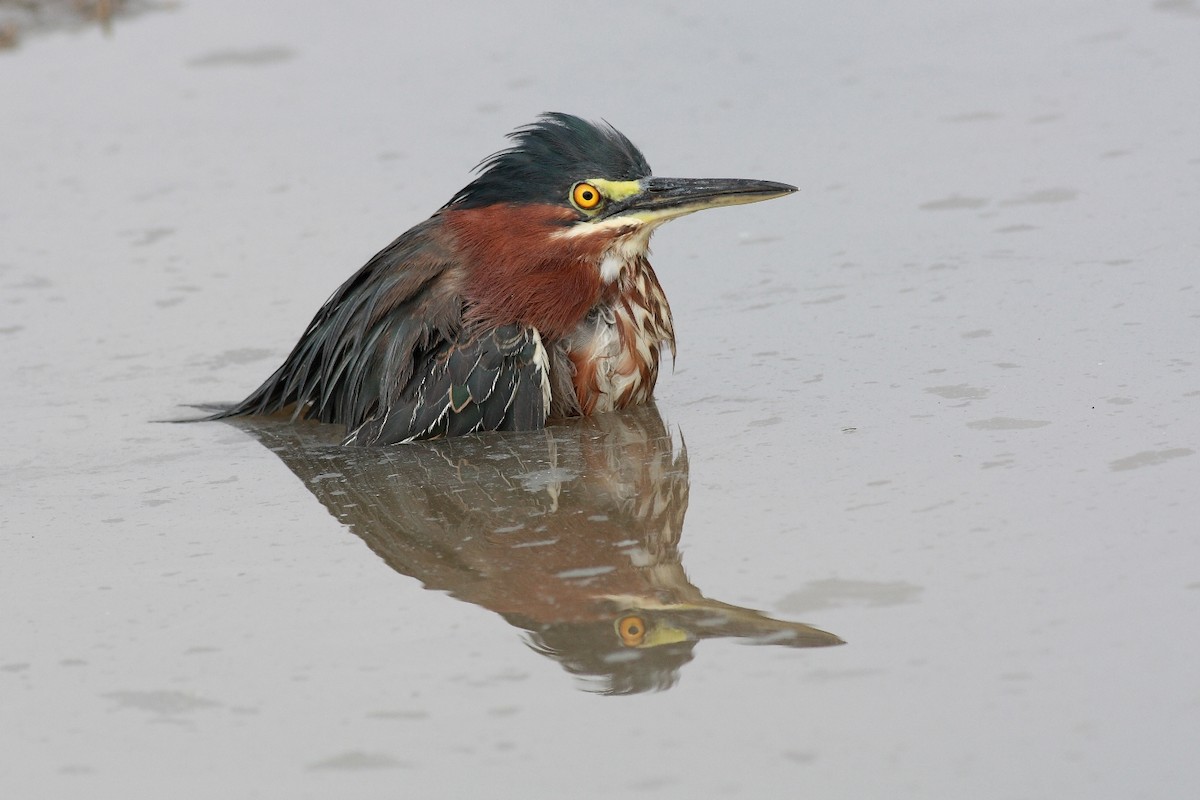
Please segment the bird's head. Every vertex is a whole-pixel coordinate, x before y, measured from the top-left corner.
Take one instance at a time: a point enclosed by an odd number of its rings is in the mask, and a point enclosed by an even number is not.
[[[440,212],[449,219],[472,262],[481,265],[475,301],[497,321],[506,317],[495,310],[496,296],[535,300],[546,295],[548,282],[558,278],[563,292],[573,297],[592,296],[578,302],[585,312],[605,286],[614,282],[631,262],[645,254],[651,232],[668,220],[708,208],[755,202],[796,192],[794,185],[762,180],[670,178],[654,177],[646,158],[626,136],[607,124],[596,124],[568,114],[550,113],[510,134],[512,146],[485,159],[478,167],[479,175],[448,202]]]

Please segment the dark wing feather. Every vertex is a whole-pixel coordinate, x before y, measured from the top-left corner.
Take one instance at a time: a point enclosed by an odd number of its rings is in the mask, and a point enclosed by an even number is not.
[[[215,417],[268,414],[291,408],[294,416],[347,425],[350,430],[358,427],[371,415],[392,405],[413,377],[416,363],[425,353],[455,339],[461,326],[462,303],[445,280],[454,262],[453,254],[440,234],[436,217],[407,231],[378,254],[344,284],[324,303],[285,362],[251,396]]]
[[[379,408],[347,437],[345,444],[386,444],[461,435],[481,430],[525,430],[543,427],[550,407],[549,358],[536,329],[513,324],[478,333],[460,342],[443,341],[420,354],[413,379],[388,406]]]

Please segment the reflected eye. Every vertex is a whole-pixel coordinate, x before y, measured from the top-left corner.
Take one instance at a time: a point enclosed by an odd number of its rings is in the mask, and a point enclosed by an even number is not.
[[[576,183],[572,189],[571,194],[571,200],[578,208],[586,210],[592,210],[599,206],[602,201],[602,196],[597,188],[591,184],[586,182]]]
[[[645,637],[646,629],[644,621],[641,617],[631,615],[620,619],[617,624],[617,629],[623,644],[629,647],[635,647],[641,644]]]

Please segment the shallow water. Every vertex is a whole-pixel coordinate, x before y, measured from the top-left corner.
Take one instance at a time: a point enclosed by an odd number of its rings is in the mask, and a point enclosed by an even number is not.
[[[0,741],[3,797],[503,795],[825,797],[1196,797],[1200,732],[1200,496],[1200,290],[1200,4],[1085,2],[978,5],[943,3],[734,6],[712,4],[416,9],[385,4],[179,3],[96,28],[36,29],[0,55],[0,399],[10,416],[0,463]],[[641,146],[659,174],[764,177],[802,186],[792,198],[687,217],[656,234],[654,262],[674,307],[680,344],[676,369],[660,381],[657,408],[534,434],[347,454],[327,430],[268,424],[159,425],[192,403],[237,400],[274,368],[328,292],[375,251],[448,199],[508,131],[550,108],[609,119]]]

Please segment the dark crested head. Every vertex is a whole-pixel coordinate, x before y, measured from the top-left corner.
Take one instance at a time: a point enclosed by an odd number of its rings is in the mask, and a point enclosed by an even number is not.
[[[514,146],[489,156],[477,166],[479,176],[454,196],[446,205],[463,208],[479,207],[500,203],[563,203],[573,185],[585,179],[603,177],[612,180],[635,180],[651,175],[651,170],[644,156],[628,138],[607,123],[597,124],[569,114],[553,112],[544,114],[536,122],[518,129],[509,135]]]

